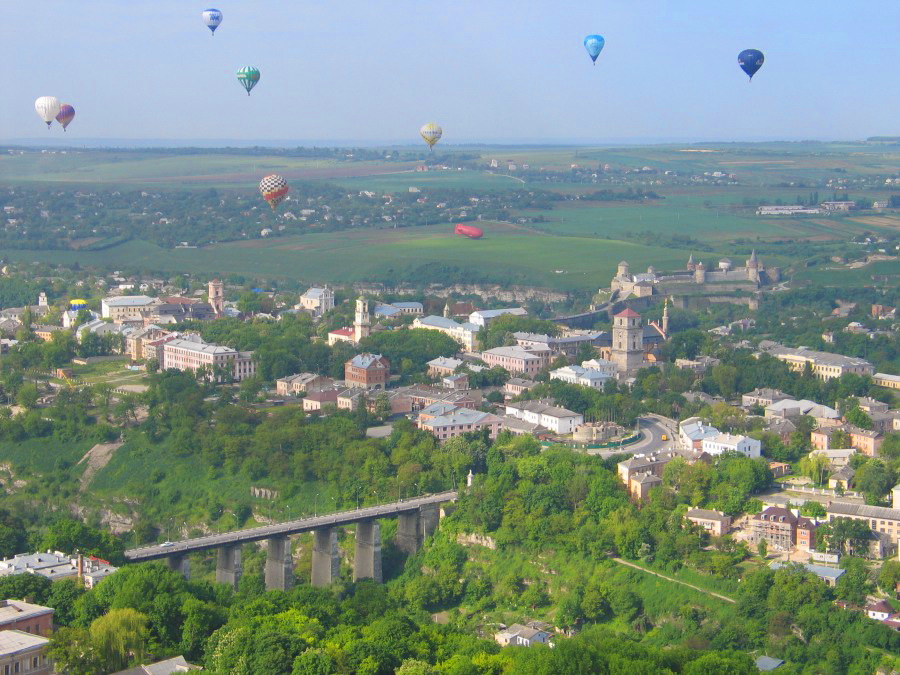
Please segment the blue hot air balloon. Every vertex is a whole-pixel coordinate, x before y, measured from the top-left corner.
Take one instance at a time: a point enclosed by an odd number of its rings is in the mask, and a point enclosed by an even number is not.
[[[217,9],[211,8],[203,11],[202,15],[204,22],[214,35],[215,31],[222,22],[223,18],[222,12]]]
[[[742,70],[749,76],[750,80],[763,65],[765,58],[761,51],[754,49],[748,49],[741,52],[738,57],[738,62]]]
[[[583,44],[590,56],[594,65],[605,44],[605,40],[601,35],[593,34],[585,37]]]

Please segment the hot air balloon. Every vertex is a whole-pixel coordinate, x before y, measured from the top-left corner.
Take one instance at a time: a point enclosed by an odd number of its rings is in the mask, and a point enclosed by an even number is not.
[[[222,12],[218,9],[210,8],[202,12],[202,17],[204,22],[214,35],[215,31],[222,22],[223,18]]]
[[[762,66],[765,60],[762,52],[755,49],[748,49],[741,52],[738,57],[738,62],[742,70],[749,76],[750,80]]]
[[[433,123],[429,123],[422,126],[420,130],[420,134],[423,139],[428,145],[430,149],[433,149],[434,145],[442,138],[442,128],[438,125]]]
[[[56,97],[48,96],[41,96],[35,102],[35,109],[38,115],[47,125],[48,130],[52,122],[60,112],[60,103]]]
[[[62,127],[65,131],[67,127],[75,117],[75,110],[73,106],[64,103],[60,105],[60,110],[55,119]]]
[[[240,83],[245,89],[249,96],[251,91],[259,81],[260,77],[260,71],[256,68],[252,66],[245,66],[237,71],[237,77]]]
[[[269,204],[274,212],[279,204],[284,201],[289,191],[288,184],[282,176],[273,174],[264,177],[260,182],[259,189],[262,196]]]
[[[585,48],[589,54],[595,66],[597,59],[604,47],[605,43],[603,36],[596,34],[593,34],[586,36],[583,43]]]
[[[482,229],[473,226],[461,224],[457,224],[454,230],[454,234],[464,236],[473,239],[479,239],[483,237],[484,233]]]

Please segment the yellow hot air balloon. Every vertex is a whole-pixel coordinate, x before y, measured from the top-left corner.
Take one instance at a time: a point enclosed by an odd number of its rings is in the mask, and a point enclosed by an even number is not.
[[[428,145],[430,149],[433,149],[434,145],[442,138],[442,130],[440,126],[434,123],[429,123],[422,126],[420,130],[420,134],[423,139]]]

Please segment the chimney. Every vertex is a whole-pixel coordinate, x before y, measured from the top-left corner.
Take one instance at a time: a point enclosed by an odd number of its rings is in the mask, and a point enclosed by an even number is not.
[[[84,559],[83,554],[79,553],[77,561],[77,575],[79,580],[83,581],[84,575]]]

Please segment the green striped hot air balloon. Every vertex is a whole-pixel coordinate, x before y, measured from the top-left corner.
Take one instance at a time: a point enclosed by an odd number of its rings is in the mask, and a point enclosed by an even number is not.
[[[260,77],[260,72],[256,67],[250,66],[245,66],[237,71],[237,77],[239,82],[245,89],[249,96],[251,91],[259,81]]]

